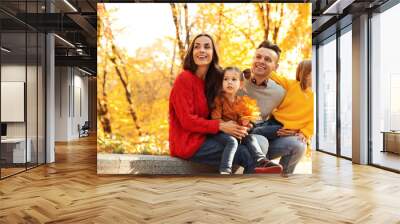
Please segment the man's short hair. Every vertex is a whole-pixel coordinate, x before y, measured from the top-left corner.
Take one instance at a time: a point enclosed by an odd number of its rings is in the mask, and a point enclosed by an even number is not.
[[[280,57],[281,50],[278,46],[278,45],[273,43],[268,40],[263,40],[265,41],[261,42],[257,48],[257,49],[264,48],[270,49],[274,51],[274,53],[275,51],[278,57],[278,61]]]

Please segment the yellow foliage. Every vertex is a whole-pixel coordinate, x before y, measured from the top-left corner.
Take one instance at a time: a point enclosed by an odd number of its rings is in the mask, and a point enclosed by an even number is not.
[[[241,120],[245,120],[253,122],[257,121],[260,117],[260,113],[256,100],[251,98],[247,96],[242,96],[243,104],[240,104],[239,107],[240,108],[239,111],[241,111],[240,118],[241,116]]]

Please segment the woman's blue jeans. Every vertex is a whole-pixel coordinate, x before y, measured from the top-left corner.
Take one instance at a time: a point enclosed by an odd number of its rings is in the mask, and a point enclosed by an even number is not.
[[[200,147],[196,153],[192,156],[191,160],[195,162],[203,163],[214,166],[219,167],[223,153],[224,149],[224,145],[219,142],[212,136],[207,136],[206,140]],[[253,173],[256,165],[254,160],[248,149],[245,145],[239,144],[237,148],[236,152],[233,158],[233,164],[242,166],[244,169],[244,173]]]

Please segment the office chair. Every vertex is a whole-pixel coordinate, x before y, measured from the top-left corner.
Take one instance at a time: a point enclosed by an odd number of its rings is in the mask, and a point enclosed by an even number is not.
[[[79,134],[79,138],[82,137],[86,137],[90,134],[88,132],[90,128],[89,121],[85,121],[84,125],[81,127],[80,128],[78,124]]]

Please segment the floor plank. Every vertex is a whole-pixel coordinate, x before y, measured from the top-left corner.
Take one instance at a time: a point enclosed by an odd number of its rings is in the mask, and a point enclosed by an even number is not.
[[[369,166],[353,165],[350,161],[317,152],[313,156],[313,175],[295,175],[288,178],[283,178],[277,175],[258,175],[223,177],[217,175],[196,177],[158,176],[154,177],[120,176],[97,176],[96,171],[96,140],[92,137],[65,144],[56,144],[56,163],[40,167],[0,181],[0,223],[180,223],[400,223],[400,175]]]

